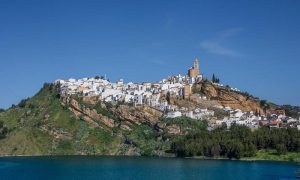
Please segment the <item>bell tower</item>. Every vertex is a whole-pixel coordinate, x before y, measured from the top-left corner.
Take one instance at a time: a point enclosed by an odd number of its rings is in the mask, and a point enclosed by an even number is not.
[[[196,76],[200,75],[199,66],[199,61],[197,57],[196,57],[194,61],[194,68]]]

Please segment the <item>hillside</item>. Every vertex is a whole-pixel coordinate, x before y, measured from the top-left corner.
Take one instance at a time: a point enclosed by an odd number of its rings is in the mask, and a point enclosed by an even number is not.
[[[164,113],[146,105],[135,106],[124,103],[105,103],[96,97],[60,96],[57,87],[53,84],[46,84],[34,97],[20,101],[20,104],[0,113],[0,155],[101,155],[156,156],[195,156],[218,157],[238,158],[255,156],[256,152],[265,149],[277,149],[276,143],[282,145],[284,150],[292,153],[300,150],[300,134],[296,129],[289,130],[283,129],[270,133],[268,129],[263,129],[253,133],[246,127],[237,128],[235,126],[228,131],[222,127],[212,131],[207,131],[207,121],[198,121],[185,117],[170,119],[164,117]],[[193,89],[194,93],[189,100],[171,98],[172,103],[182,106],[187,105],[212,107],[216,105],[222,105],[245,110],[262,110],[258,99],[235,92],[218,88],[209,82],[197,84]],[[197,100],[198,95],[206,95],[208,100]],[[261,133],[267,140],[262,142],[259,138]],[[283,139],[277,139],[278,133],[282,135]],[[291,148],[290,142],[294,143]],[[271,137],[266,137],[267,133]]]
[[[133,107],[126,105],[122,105],[104,104],[99,102],[95,103],[91,99],[87,100],[78,97],[60,98],[57,94],[56,88],[51,84],[47,84],[33,97],[23,101],[17,106],[15,106],[0,114],[0,121],[3,121],[8,130],[7,136],[0,141],[0,154],[3,155],[98,155],[163,155],[170,145],[167,143],[163,143],[159,133],[161,132],[180,133],[180,128],[172,123],[166,124],[162,122],[158,123],[159,118],[162,117],[162,112],[158,111],[146,106]],[[196,123],[191,121],[185,126],[190,126],[194,128]]]

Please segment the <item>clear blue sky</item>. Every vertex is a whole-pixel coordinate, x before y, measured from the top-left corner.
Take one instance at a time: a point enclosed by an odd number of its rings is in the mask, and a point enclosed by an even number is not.
[[[17,104],[21,99],[34,95],[41,87],[44,82],[52,82],[56,79],[90,77],[107,74],[112,81],[122,77],[127,81],[157,81],[171,74],[184,74],[191,65],[195,56],[199,57],[201,70],[204,75],[210,78],[214,72],[224,83],[248,92],[263,99],[267,99],[279,104],[287,104],[300,105],[300,83],[299,79],[300,61],[300,0],[272,0],[268,1],[254,0],[216,1],[212,0],[186,1],[179,0],[159,1],[150,0],[146,1],[138,0],[134,1],[116,0],[101,1],[91,0],[0,0],[0,80],[1,84],[0,93],[0,108],[7,108],[13,103]]]

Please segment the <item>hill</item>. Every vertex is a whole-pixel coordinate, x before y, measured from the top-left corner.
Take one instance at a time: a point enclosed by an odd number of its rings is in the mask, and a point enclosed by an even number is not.
[[[300,151],[300,133],[295,129],[280,129],[272,132],[267,128],[254,133],[245,127],[234,126],[228,131],[224,126],[212,131],[207,131],[207,121],[198,121],[185,117],[171,119],[165,118],[163,112],[145,105],[135,106],[121,102],[117,103],[107,103],[100,101],[95,97],[66,96],[62,97],[58,94],[58,88],[53,84],[45,84],[43,88],[34,96],[20,102],[18,106],[13,106],[7,110],[0,112],[0,155],[101,155],[156,156],[197,156],[238,158],[255,156],[257,151],[270,149],[292,153]],[[214,106],[214,102],[247,110],[262,109],[258,99],[217,87],[210,83],[199,83],[194,88],[195,94],[188,100],[170,99],[177,104],[184,104],[190,101],[192,105]],[[199,102],[192,98],[202,93],[208,96],[209,100]],[[278,134],[283,135],[278,140]],[[277,148],[277,143],[283,146]],[[226,139],[219,137],[228,137]]]
[[[7,130],[7,134],[3,135],[0,141],[0,154],[3,155],[162,155],[169,148],[169,144],[159,141],[159,131],[166,131],[172,132],[180,129],[171,123],[169,126],[159,124],[158,121],[162,116],[162,112],[156,110],[146,106],[142,106],[134,107],[126,105],[115,105],[107,103],[95,102],[91,99],[83,99],[75,96],[66,98],[59,98],[56,87],[52,84],[45,84],[43,88],[32,98],[24,100],[17,106],[12,107],[0,114],[0,118]],[[191,127],[198,123],[190,121],[186,125]]]

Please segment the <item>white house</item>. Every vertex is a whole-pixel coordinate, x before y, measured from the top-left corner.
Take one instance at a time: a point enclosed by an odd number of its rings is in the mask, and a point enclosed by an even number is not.
[[[293,123],[297,122],[297,119],[291,118],[290,117],[287,121],[287,123]]]
[[[174,112],[170,112],[167,114],[167,118],[172,118],[181,117],[182,115],[183,114],[179,111],[172,111]]]
[[[193,111],[188,111],[190,112],[186,113],[186,116],[190,118],[194,119],[194,115]]]

